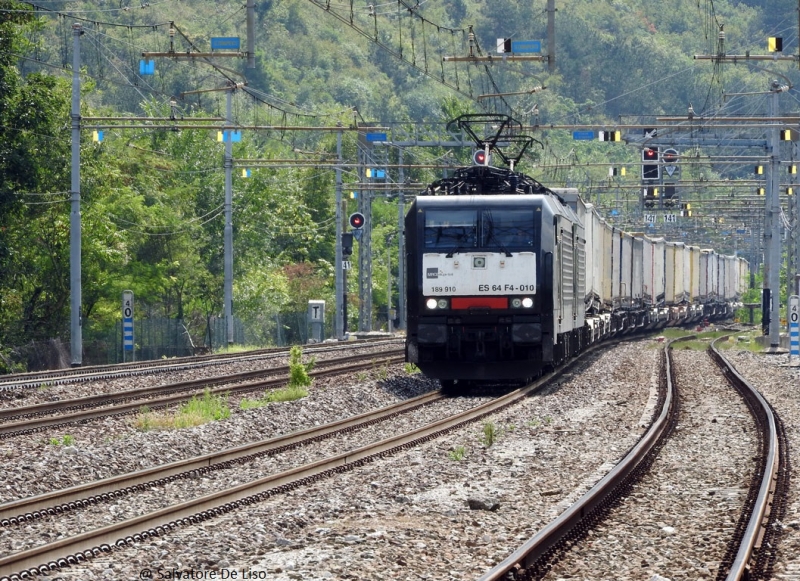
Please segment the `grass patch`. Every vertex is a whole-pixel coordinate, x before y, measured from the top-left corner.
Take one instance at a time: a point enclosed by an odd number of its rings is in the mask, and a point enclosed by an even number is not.
[[[696,340],[691,340],[689,341],[683,341],[676,343],[671,344],[674,350],[689,350],[704,351],[708,349],[709,343]]]
[[[289,358],[290,376],[288,385],[283,388],[267,392],[263,397],[256,399],[244,398],[240,403],[239,407],[243,410],[260,408],[272,403],[298,400],[308,396],[307,387],[314,381],[308,374],[315,364],[314,358],[307,364],[302,364],[302,350],[300,346],[293,346],[290,350]]]
[[[234,344],[230,344],[227,346],[215,349],[214,354],[233,354],[257,350],[263,347]]]
[[[377,374],[378,380],[382,381],[386,381],[388,379],[389,375],[389,370],[387,365],[384,365],[384,366],[378,369]]]
[[[542,418],[534,418],[526,422],[526,427],[531,428],[537,428],[542,425],[549,426],[552,422],[552,416],[545,416]]]
[[[485,422],[482,429],[483,434],[480,440],[487,448],[490,447],[497,442],[500,436],[501,430],[492,422]]]
[[[726,335],[731,335],[731,331],[727,330],[716,330],[714,331],[710,331],[702,332],[698,333],[697,337],[701,340],[713,340]]]
[[[75,440],[73,436],[67,434],[60,438],[55,437],[50,439],[49,442],[51,445],[58,446],[72,446],[75,444]]]
[[[717,343],[718,348],[722,350],[733,350],[731,349],[749,351],[755,353],[761,353],[765,350],[764,345],[757,342],[757,338],[761,334],[754,331],[750,332],[739,333],[732,335],[728,341]],[[739,340],[740,336],[743,340]]]
[[[757,352],[763,349],[755,340],[755,335],[748,333],[733,333],[729,330],[715,330],[696,333],[696,339],[674,343],[672,349],[693,350],[706,350],[712,342],[718,339],[727,337],[727,340],[717,341],[716,346],[720,349],[728,349],[735,348],[751,350]],[[748,338],[742,342],[737,341],[739,336],[744,336]]]
[[[306,387],[311,385],[312,380],[308,373],[315,366],[315,358],[306,364],[302,364],[302,348],[296,345],[290,348],[290,357],[289,364],[290,370],[289,387]]]
[[[281,389],[271,391],[267,393],[261,398],[255,399],[244,398],[240,403],[240,409],[244,410],[261,408],[271,403],[293,401],[307,397],[308,393],[307,388],[300,386],[288,386]]]
[[[420,369],[413,363],[406,362],[404,368],[405,372],[407,375],[411,375],[420,373]]]
[[[455,446],[453,449],[449,450],[448,455],[449,458],[454,461],[459,461],[463,460],[466,454],[466,450],[465,446]]]
[[[680,328],[673,327],[662,329],[659,335],[663,336],[667,339],[674,339],[691,335],[696,333],[693,331],[688,331]]]
[[[183,404],[174,412],[154,413],[144,405],[134,421],[134,427],[141,431],[148,431],[156,429],[181,429],[196,426],[230,417],[230,409],[228,405],[228,395],[214,395],[207,389],[201,397],[193,396],[191,400]]]

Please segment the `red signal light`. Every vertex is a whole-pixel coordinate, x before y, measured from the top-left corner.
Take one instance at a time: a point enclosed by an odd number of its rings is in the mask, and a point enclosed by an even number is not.
[[[658,149],[644,148],[642,154],[642,159],[645,161],[652,161],[658,159]]]
[[[352,228],[359,229],[363,227],[365,223],[365,216],[361,213],[357,212],[350,215],[349,219],[349,223]]]
[[[482,149],[478,149],[473,154],[473,163],[476,165],[488,165],[486,151]]]

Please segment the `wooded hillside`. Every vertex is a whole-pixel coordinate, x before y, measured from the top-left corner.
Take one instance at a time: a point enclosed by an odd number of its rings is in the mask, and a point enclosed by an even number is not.
[[[224,118],[228,83],[247,83],[233,97],[233,117],[236,124],[282,126],[270,131],[245,131],[234,147],[234,158],[330,160],[337,147],[334,132],[289,130],[298,127],[443,123],[464,112],[507,113],[526,125],[541,125],[534,135],[542,144],[521,167],[548,185],[591,185],[604,178],[607,168],[591,164],[635,161],[639,151],[619,145],[574,142],[569,131],[546,130],[547,124],[644,123],[662,114],[684,114],[691,103],[696,114],[766,112],[764,99],[727,101],[725,94],[765,91],[773,75],[750,65],[718,65],[693,59],[694,54],[765,54],[768,36],[782,36],[784,54],[797,54],[797,4],[788,0],[756,1],[557,0],[555,20],[555,69],[550,73],[545,62],[504,62],[494,49],[498,38],[547,41],[546,0],[460,1],[374,4],[308,0],[255,1],[255,69],[244,58],[143,58],[141,53],[209,51],[213,37],[239,37],[246,52],[247,26],[245,3],[225,0],[166,1],[129,6],[125,1],[52,1],[35,8],[15,0],[0,0],[0,335],[1,370],[14,366],[13,349],[28,342],[69,337],[70,118],[74,23],[81,24],[81,116]],[[84,341],[99,351],[118,321],[121,291],[134,290],[140,315],[181,319],[196,343],[203,343],[210,319],[222,311],[223,149],[213,129],[164,131],[137,120],[135,128],[105,129],[102,141],[92,141],[91,123],[83,122],[81,147],[82,255]],[[334,223],[334,172],[329,168],[288,163],[254,167],[246,179],[238,168],[234,183],[235,313],[246,325],[248,341],[263,343],[299,339],[296,323],[287,324],[312,298],[333,301]],[[373,203],[374,307],[377,325],[386,318],[387,240],[397,227],[397,200],[385,196]],[[470,151],[408,147],[404,161],[411,164],[468,163]],[[443,63],[442,56],[468,56],[471,47],[475,54],[497,56],[492,63]],[[422,168],[408,170],[404,177],[422,185],[442,173]],[[343,157],[350,164],[358,160],[356,136],[345,133]],[[798,63],[770,63],[788,82],[798,80]],[[139,74],[142,60],[154,61],[154,75]],[[396,242],[389,242],[389,260],[396,278]],[[783,105],[794,110],[795,89]],[[355,183],[359,177],[350,170],[344,182]],[[482,94],[525,93],[478,99]],[[347,191],[349,213],[358,207]]]

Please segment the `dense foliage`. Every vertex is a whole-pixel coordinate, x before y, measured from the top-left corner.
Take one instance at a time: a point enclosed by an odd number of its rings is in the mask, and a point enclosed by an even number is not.
[[[175,118],[175,122],[226,115],[225,92],[210,92],[246,78],[248,91],[235,91],[233,116],[242,125],[350,127],[358,123],[442,123],[465,112],[492,111],[512,114],[525,124],[610,123],[685,112],[690,102],[698,112],[716,110],[730,91],[763,91],[771,77],[754,68],[694,62],[693,54],[719,52],[718,37],[723,23],[727,53],[763,52],[770,35],[796,39],[796,4],[787,0],[736,1],[577,0],[557,3],[555,71],[540,63],[443,66],[440,54],[466,54],[469,25],[483,54],[493,53],[496,38],[543,39],[546,35],[545,2],[459,0],[394,7],[396,14],[361,15],[375,27],[359,31],[333,18],[311,0],[258,0],[256,8],[256,68],[248,69],[242,59],[193,60],[159,59],[154,77],[136,76],[141,52],[168,50],[167,22],[174,21],[176,51],[208,46],[210,36],[246,36],[242,2],[168,2],[121,10],[107,2],[52,2],[50,10],[74,10],[83,24],[81,113],[83,117],[120,116]],[[81,146],[82,259],[84,336],[89,342],[109,334],[118,320],[121,291],[134,290],[140,315],[182,319],[196,342],[202,343],[208,319],[222,312],[224,150],[213,129],[155,129],[146,127],[106,130],[103,142],[91,142],[91,123],[84,123]],[[0,354],[12,346],[69,335],[70,129],[72,18],[34,11],[16,0],[0,0]],[[337,139],[332,131],[248,131],[234,146],[234,159],[315,159],[321,164],[279,163],[259,165],[244,179],[238,163],[234,178],[235,314],[247,322],[251,341],[273,342],[280,316],[303,312],[308,299],[324,299],[333,306],[334,242],[334,171],[322,163],[335,157]],[[637,152],[593,143],[575,145],[568,132],[539,130],[541,145],[522,167],[549,184],[593,184],[603,179],[605,170],[582,162],[631,160]],[[387,259],[396,278],[396,200],[378,196],[373,204],[373,302],[376,313],[387,304]],[[404,163],[465,162],[470,152],[431,147],[406,150]],[[356,134],[344,131],[343,158],[349,164],[359,160]],[[536,83],[548,86],[544,92],[477,100],[480,93],[527,91]],[[422,184],[440,175],[433,169],[407,169],[404,178]],[[798,75],[789,65],[775,65],[790,80]],[[567,162],[566,169],[547,169],[553,161]],[[346,185],[362,178],[345,170]],[[350,296],[355,297],[355,276],[350,276]],[[386,161],[395,162],[397,151],[389,150]],[[354,302],[349,310],[352,321],[359,310]],[[350,198],[344,215],[357,208]]]

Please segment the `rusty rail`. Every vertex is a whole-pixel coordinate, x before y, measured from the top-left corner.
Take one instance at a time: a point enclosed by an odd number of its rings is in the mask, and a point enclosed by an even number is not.
[[[673,342],[688,340],[695,336],[689,336],[671,341],[665,345],[662,355],[660,406],[654,413],[654,421],[646,433],[615,467],[577,501],[504,560],[480,577],[480,581],[493,581],[534,578],[541,573],[539,567],[549,568],[545,561],[571,538],[582,535],[612,501],[615,495],[642,470],[644,465],[667,434],[676,414],[677,400],[673,384],[673,373],[669,350]]]

